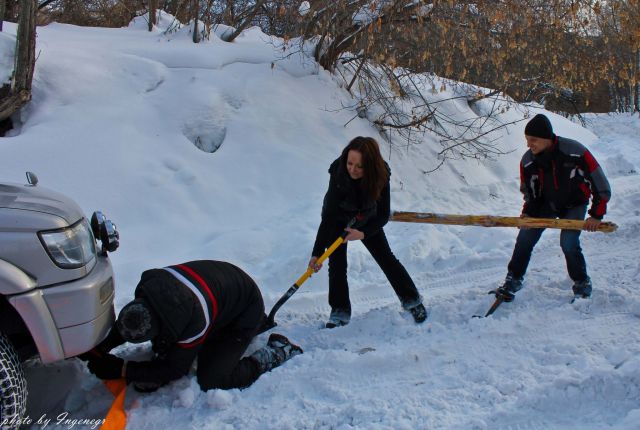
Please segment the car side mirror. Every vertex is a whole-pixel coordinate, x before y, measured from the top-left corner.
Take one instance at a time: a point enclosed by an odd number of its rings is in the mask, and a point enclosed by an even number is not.
[[[102,212],[98,211],[93,213],[90,223],[95,239],[101,240],[103,252],[113,252],[119,247],[119,233],[115,225],[112,221],[107,219]]]

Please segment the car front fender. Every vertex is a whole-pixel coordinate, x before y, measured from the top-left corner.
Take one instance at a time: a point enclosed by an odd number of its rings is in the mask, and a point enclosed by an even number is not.
[[[17,294],[22,294],[36,288],[38,284],[36,280],[28,275],[16,266],[4,260],[0,259],[0,294],[6,296]]]

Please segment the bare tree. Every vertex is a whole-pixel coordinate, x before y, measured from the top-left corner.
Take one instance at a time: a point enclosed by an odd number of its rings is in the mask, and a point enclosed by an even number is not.
[[[6,0],[0,0],[0,32],[2,31],[3,27],[3,22],[5,17],[6,5]]]
[[[156,25],[157,9],[158,0],[149,0],[149,16],[148,29],[150,32],[153,31],[153,27]]]
[[[241,15],[238,19],[239,23],[235,31],[229,35],[222,39],[228,42],[232,42],[241,32],[251,24],[255,18],[257,14],[262,8],[266,0],[256,0],[253,5],[252,5],[242,12]]]
[[[503,150],[495,142],[500,130],[509,124],[501,123],[498,119],[498,115],[515,104],[499,91],[480,90],[478,87],[445,80],[430,74],[419,74],[403,68],[396,68],[383,64],[377,64],[361,56],[343,57],[335,71],[349,84],[345,87],[354,97],[353,106],[344,106],[355,111],[357,116],[368,119],[379,131],[383,138],[397,147],[408,146],[420,143],[427,132],[439,139],[438,158],[440,162],[432,171],[441,166],[447,159],[464,158],[485,159],[504,154]],[[433,93],[437,94],[446,89],[447,85],[454,94],[454,98],[468,104],[477,115],[469,119],[460,120],[441,112],[441,107],[452,98],[442,99],[434,98]],[[484,102],[482,108],[475,105]]]
[[[604,65],[607,72],[613,98],[613,106],[616,110],[640,112],[640,32],[637,27],[640,20],[640,1],[636,0],[614,2],[603,2],[599,9],[597,25],[602,34],[603,44],[608,60]]]
[[[53,21],[85,26],[123,27],[127,25],[136,16],[141,15],[140,10],[146,10],[146,0],[41,0],[38,7],[38,20],[39,24],[46,24]]]
[[[20,0],[20,7],[15,58],[15,64],[13,78],[9,88],[3,87],[0,90],[0,121],[7,120],[11,115],[17,111],[31,99],[31,90],[35,61],[36,17],[37,0]]]
[[[409,27],[422,22],[428,18],[432,7],[425,5],[423,1],[389,0],[374,1],[368,0],[350,0],[341,2],[323,1],[315,2],[310,10],[301,21],[301,26],[299,30],[306,40],[312,40],[316,43],[315,58],[325,69],[332,70],[341,55],[352,48],[370,50],[374,50],[378,60],[389,58],[389,44],[385,47],[382,41],[386,41],[391,37],[398,39],[408,34]]]
[[[192,0],[191,5],[191,10],[193,22],[194,22],[193,27],[193,38],[192,36],[193,43],[200,43],[200,35],[198,26],[199,16],[199,0]]]

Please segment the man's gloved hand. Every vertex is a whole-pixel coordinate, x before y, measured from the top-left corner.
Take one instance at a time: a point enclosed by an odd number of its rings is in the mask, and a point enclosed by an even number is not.
[[[105,355],[96,348],[94,348],[76,357],[83,361],[88,361],[90,360],[99,358]]]
[[[124,360],[112,354],[107,354],[98,358],[93,358],[88,361],[88,367],[90,372],[100,379],[118,379],[122,377],[122,369],[124,364]]]

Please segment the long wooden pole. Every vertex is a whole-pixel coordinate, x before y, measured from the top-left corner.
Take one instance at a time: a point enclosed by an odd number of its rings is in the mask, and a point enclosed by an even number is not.
[[[403,212],[395,211],[391,214],[390,221],[454,225],[468,225],[488,227],[514,227],[537,228],[554,228],[561,229],[582,230],[584,226],[584,221],[580,220],[557,219],[521,217],[512,217],[481,215],[460,215],[429,213],[411,212]],[[614,232],[618,226],[611,222],[601,222],[598,227],[597,231],[607,233]]]

